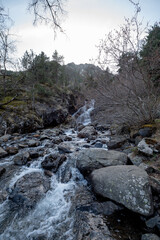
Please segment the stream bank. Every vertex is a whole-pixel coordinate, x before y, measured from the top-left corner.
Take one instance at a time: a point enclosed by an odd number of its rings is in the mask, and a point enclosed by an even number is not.
[[[69,126],[64,126],[46,129],[40,129],[35,132],[26,134],[15,133],[3,135],[0,139],[0,184],[1,188],[0,193],[0,239],[5,240],[11,239],[16,240],[20,240],[24,239],[29,240],[91,240],[159,240],[159,235],[160,207],[159,203],[160,183],[160,163],[159,161],[160,151],[158,138],[159,134],[159,126],[146,126],[133,132],[125,131],[118,132],[110,126],[91,125],[89,117],[86,127],[80,123],[76,129]],[[84,110],[87,111],[91,106]]]

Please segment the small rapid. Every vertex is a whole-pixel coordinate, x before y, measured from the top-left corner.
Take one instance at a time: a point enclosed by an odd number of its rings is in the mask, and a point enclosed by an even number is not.
[[[75,176],[77,178],[79,174],[77,171],[73,170],[71,171],[74,172],[72,179],[67,183],[62,183],[57,181],[56,174],[51,179],[51,189],[47,193],[44,199],[43,199],[36,205],[35,209],[26,216],[25,217],[16,215],[13,219],[11,223],[1,236],[1,239],[5,240],[12,239],[10,240],[33,239],[49,239],[66,240],[64,239],[72,240],[74,236],[73,235],[72,229],[74,218],[74,214],[70,213],[71,203],[70,199],[74,196],[74,194],[77,184],[74,180]]]
[[[45,195],[45,197],[40,200],[33,209],[18,209],[17,206],[15,210],[10,208],[10,203],[9,199],[8,199],[0,205],[0,239],[5,240],[19,240],[26,239],[31,240],[40,239],[44,239],[51,240],[49,239],[60,240],[74,240],[74,235],[72,230],[74,219],[74,213],[73,208],[71,212],[72,200],[74,198],[75,192],[79,185],[87,184],[86,182],[80,173],[75,167],[75,163],[69,155],[68,158],[61,166],[56,173],[50,179],[50,188]],[[20,167],[18,172],[16,172],[10,180],[9,185],[9,191],[11,191],[18,180],[22,178],[26,175],[32,173],[43,173],[44,171],[41,167],[41,163],[44,159],[47,156],[51,153],[55,153],[58,149],[47,148],[47,153],[42,157],[40,157],[31,163],[29,167],[25,166]],[[75,132],[73,133],[73,138],[75,138],[77,145],[78,143]],[[66,136],[71,135],[71,131],[66,130]],[[47,144],[44,140],[43,147],[45,149]],[[8,161],[6,157],[6,163],[4,159],[4,164],[8,164]],[[65,175],[70,176],[66,179],[68,180],[64,179]],[[12,159],[11,157],[10,162],[11,166]],[[81,144],[81,138],[80,141]]]
[[[77,137],[77,133],[74,129],[70,128],[62,131],[55,129],[49,129],[38,131],[36,133],[20,135],[20,136],[12,137],[7,143],[7,147],[19,148],[18,153],[19,154],[27,156],[25,152],[37,156],[32,159],[29,158],[29,162],[24,165],[18,164],[17,166],[14,161],[14,155],[1,159],[0,166],[1,168],[5,167],[7,173],[5,178],[0,179],[3,186],[0,192],[8,197],[0,203],[0,240],[76,240],[74,229],[75,214],[76,191],[87,186],[87,182],[76,167],[76,152],[84,148],[88,140]],[[60,143],[71,145],[72,153],[66,154],[67,158],[61,165],[55,173],[43,169],[41,164],[46,159],[56,154],[60,154],[58,148]],[[90,103],[86,103],[76,114],[77,118],[77,124],[88,125],[91,121],[90,114],[94,108],[94,99]],[[37,202],[36,197],[40,192],[44,193]],[[49,183],[49,187],[45,189],[46,185],[46,178]],[[35,144],[35,146],[29,146],[29,143]],[[31,202],[28,202],[28,196],[29,198]],[[1,146],[5,147],[5,143]],[[32,197],[36,202],[32,201]],[[28,189],[28,184],[30,184]]]

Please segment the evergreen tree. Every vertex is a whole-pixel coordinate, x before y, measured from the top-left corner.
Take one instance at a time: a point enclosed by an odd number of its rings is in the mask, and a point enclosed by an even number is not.
[[[156,86],[158,86],[160,82],[160,26],[157,22],[149,31],[149,32],[145,40],[143,45],[142,50],[140,53],[140,55],[142,59],[142,64],[146,70],[148,77],[153,81]]]

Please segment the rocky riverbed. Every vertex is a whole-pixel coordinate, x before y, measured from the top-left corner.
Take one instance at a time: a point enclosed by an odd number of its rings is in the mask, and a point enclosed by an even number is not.
[[[65,126],[49,129],[39,130],[33,133],[25,134],[14,133],[5,135],[0,138],[0,216],[0,239],[5,240],[11,239],[16,240],[28,239],[41,240],[117,240],[121,239],[126,240],[158,240],[160,227],[160,206],[159,202],[160,186],[160,162],[159,158],[160,154],[160,144],[158,138],[159,130],[150,126],[146,126],[133,132],[123,129],[118,132],[110,126],[89,125],[84,127],[82,125],[75,129]]]

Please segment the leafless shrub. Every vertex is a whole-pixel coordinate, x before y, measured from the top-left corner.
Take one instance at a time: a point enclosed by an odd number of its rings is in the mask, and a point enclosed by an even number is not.
[[[98,77],[96,82],[97,86],[94,90],[94,95],[98,102],[98,106],[110,114],[112,114],[112,121],[125,122],[130,124],[150,122],[158,116],[159,100],[159,95],[160,89],[156,87],[151,79],[147,74],[144,67],[141,63],[140,52],[143,38],[144,38],[147,27],[143,27],[142,22],[138,18],[140,10],[139,3],[130,2],[135,6],[135,15],[130,19],[125,19],[125,24],[120,27],[120,29],[109,33],[100,43],[98,49],[99,49],[98,64],[104,69],[110,65],[111,72]]]

